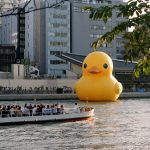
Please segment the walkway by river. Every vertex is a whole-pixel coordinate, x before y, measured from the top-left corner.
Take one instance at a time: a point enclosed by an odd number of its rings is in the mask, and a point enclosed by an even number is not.
[[[63,94],[0,94],[0,100],[67,100],[78,99],[76,94],[70,93],[65,93]],[[144,93],[140,92],[142,93],[138,92],[125,92],[121,94],[119,98],[119,99],[134,98],[150,98],[150,92],[142,92]]]

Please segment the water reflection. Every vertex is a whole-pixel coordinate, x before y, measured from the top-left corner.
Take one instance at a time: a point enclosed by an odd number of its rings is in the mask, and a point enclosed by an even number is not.
[[[86,105],[92,105],[95,109],[95,116],[94,120],[77,122],[61,123],[51,123],[32,125],[10,126],[0,127],[0,139],[1,143],[0,146],[0,150],[28,150],[63,150],[72,150],[76,149],[85,150],[129,150],[133,149],[136,150],[150,150],[150,122],[149,118],[150,112],[150,101],[145,99],[141,99],[139,100],[124,100],[116,102],[104,103],[86,103]],[[75,101],[60,101],[67,107],[73,107]],[[85,103],[79,101],[80,105],[84,105]],[[45,104],[49,103],[49,101],[44,101]],[[6,104],[6,102],[1,102],[1,104]],[[24,104],[23,102],[19,102],[19,104]],[[9,104],[14,102],[8,102]],[[56,101],[50,103],[55,103]],[[41,103],[40,101],[37,103]]]

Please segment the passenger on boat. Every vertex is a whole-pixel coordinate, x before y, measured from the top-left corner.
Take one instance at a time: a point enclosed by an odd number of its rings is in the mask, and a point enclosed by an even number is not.
[[[4,105],[2,109],[2,115],[1,113],[2,117],[7,117],[7,115],[6,106]]]
[[[48,114],[51,115],[52,113],[50,105],[49,106],[48,104],[46,109]]]
[[[41,112],[40,105],[37,105],[36,114],[36,115],[40,115]]]
[[[7,115],[8,116],[10,116],[10,106],[8,105],[6,109]]]
[[[54,114],[54,105],[51,105],[51,114]]]
[[[57,104],[57,114],[61,114],[60,113],[61,110],[59,109],[61,109],[59,104]]]
[[[15,111],[14,106],[11,106],[10,111],[10,113],[11,117],[15,117]]]
[[[48,105],[46,106],[42,104],[38,105],[31,106],[33,105],[31,104],[27,106],[27,104],[25,104],[25,105],[21,107],[20,105],[7,105],[9,106],[2,105],[4,106],[0,105],[1,118],[2,117],[19,117],[23,116],[42,115],[57,115],[67,113],[73,113],[71,112],[78,113],[84,111],[85,111],[85,110],[79,107],[77,103],[75,103],[75,105],[73,109],[66,109],[65,107],[65,110],[63,105],[56,104],[50,105]]]
[[[81,112],[85,112],[85,108],[83,107],[81,107],[80,110]]]
[[[25,103],[24,107],[21,107],[22,115],[25,116],[29,116],[30,114],[29,109],[28,109],[26,104]]]
[[[28,106],[28,107],[30,114],[31,117],[32,115],[32,110],[33,108],[31,104]]]
[[[80,111],[80,109],[77,103],[75,103],[73,110],[74,113],[79,113]]]
[[[53,114],[56,115],[57,115],[57,111],[58,105],[56,104],[54,105]]]
[[[64,114],[64,106],[62,104],[60,107],[60,114]]]
[[[37,109],[36,105],[34,105],[32,111],[32,115],[34,115],[34,117],[37,113]]]
[[[17,104],[14,111],[16,117],[17,116],[22,116],[23,114],[22,110],[21,112],[21,107],[18,105]]]
[[[42,109],[42,114],[45,115],[50,115],[51,114],[51,110],[48,104],[46,108],[45,105]]]

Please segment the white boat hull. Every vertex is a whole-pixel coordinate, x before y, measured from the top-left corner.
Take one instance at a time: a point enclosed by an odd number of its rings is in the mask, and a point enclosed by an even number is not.
[[[74,113],[65,114],[53,115],[49,115],[33,116],[28,116],[14,117],[0,118],[0,125],[8,125],[17,124],[34,123],[38,123],[51,122],[68,121],[73,121],[84,120],[92,117],[93,115],[94,117],[94,109],[91,110],[86,112]]]

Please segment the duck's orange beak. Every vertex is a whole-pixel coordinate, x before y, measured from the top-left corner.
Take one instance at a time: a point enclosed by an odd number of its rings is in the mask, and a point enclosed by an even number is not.
[[[91,67],[88,71],[90,73],[97,74],[95,73],[100,73],[100,71],[97,67],[93,66],[95,67]]]

